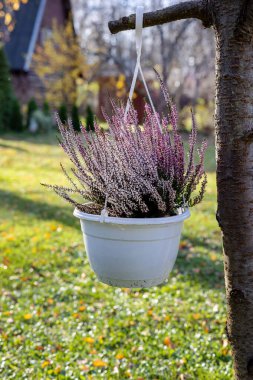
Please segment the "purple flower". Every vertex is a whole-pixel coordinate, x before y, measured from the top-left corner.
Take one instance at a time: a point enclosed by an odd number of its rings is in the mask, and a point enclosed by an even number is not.
[[[61,164],[63,172],[70,183],[70,187],[66,187],[54,185],[44,185],[54,190],[59,195],[82,211],[97,214],[101,212],[105,204],[109,215],[121,217],[160,217],[176,214],[179,207],[183,206],[184,202],[191,207],[202,201],[206,185],[206,175],[204,169],[204,156],[207,145],[205,140],[198,151],[198,161],[195,160],[197,140],[197,132],[195,120],[192,113],[192,129],[189,139],[188,158],[185,152],[184,144],[177,125],[178,121],[177,111],[168,94],[162,82],[161,87],[169,109],[168,117],[160,117],[154,114],[149,104],[145,104],[145,119],[142,127],[138,125],[137,111],[131,106],[128,114],[124,119],[124,107],[112,101],[113,115],[110,117],[104,113],[108,126],[108,131],[104,131],[96,124],[94,133],[88,131],[81,125],[81,134],[74,131],[71,121],[67,125],[63,125],[57,116],[57,121],[62,138],[60,144],[72,163],[71,176]],[[81,201],[77,201],[74,197],[75,193]]]

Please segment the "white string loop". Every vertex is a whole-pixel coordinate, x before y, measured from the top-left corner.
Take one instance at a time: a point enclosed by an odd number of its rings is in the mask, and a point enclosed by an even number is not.
[[[142,6],[137,6],[136,11],[135,35],[136,37],[136,51],[137,55],[135,68],[131,85],[128,99],[124,115],[124,119],[125,121],[130,108],[131,102],[133,95],[138,75],[138,72],[140,72],[141,78],[147,94],[150,104],[158,125],[160,129],[162,132],[162,128],[157,115],[151,96],[142,70],[140,62],[142,45],[142,39],[143,19],[143,15],[144,7]]]

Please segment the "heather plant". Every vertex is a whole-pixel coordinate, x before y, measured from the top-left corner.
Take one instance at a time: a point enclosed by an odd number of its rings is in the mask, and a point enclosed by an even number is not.
[[[157,217],[168,216],[177,214],[179,208],[186,204],[190,207],[202,201],[207,181],[204,169],[204,155],[207,145],[205,140],[197,150],[197,133],[195,119],[192,113],[192,128],[189,138],[188,157],[187,157],[182,139],[178,131],[178,117],[176,109],[163,85],[162,89],[169,108],[169,115],[161,117],[153,112],[148,104],[145,105],[145,116],[143,126],[138,125],[137,113],[131,105],[128,115],[124,116],[124,107],[112,101],[113,116],[104,115],[108,124],[108,131],[101,129],[97,123],[94,124],[95,133],[88,132],[85,127],[81,126],[81,134],[74,131],[71,120],[66,126],[57,116],[58,125],[61,135],[60,145],[73,163],[70,175],[61,164],[62,169],[70,184],[69,187],[54,185],[45,185],[51,188],[60,196],[84,212],[98,214],[105,208],[109,216],[126,217]],[[198,154],[197,164],[195,161],[196,149]]]

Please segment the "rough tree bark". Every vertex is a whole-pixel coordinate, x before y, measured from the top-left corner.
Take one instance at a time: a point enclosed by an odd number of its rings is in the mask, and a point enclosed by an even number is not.
[[[248,380],[253,379],[253,43],[253,0],[205,0],[201,1],[188,1],[161,10],[144,14],[144,27],[151,26],[186,18],[199,18],[207,28],[212,26],[215,32],[216,40],[216,105],[215,120],[218,204],[217,219],[221,229],[223,238],[225,281],[227,301],[227,322],[226,331],[233,350],[235,378],[239,380]],[[132,15],[109,23],[109,28],[112,33],[134,28],[136,16]]]

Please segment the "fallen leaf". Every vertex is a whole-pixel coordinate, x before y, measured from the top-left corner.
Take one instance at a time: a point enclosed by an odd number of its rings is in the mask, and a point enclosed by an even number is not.
[[[120,360],[124,358],[125,357],[123,353],[119,353],[116,355],[116,359]]]
[[[3,259],[2,263],[3,261],[3,266],[4,264],[7,268],[8,267],[10,263],[10,259],[8,257],[4,256]]]
[[[165,337],[163,342],[165,346],[166,345],[168,347],[172,347],[172,343],[170,338],[169,337]]]
[[[96,367],[104,367],[108,366],[108,364],[102,360],[101,359],[97,359],[93,361],[93,366]]]
[[[43,351],[44,349],[45,348],[41,345],[39,345],[34,348],[38,351]]]
[[[217,259],[217,255],[215,254],[211,254],[210,257],[211,261],[216,261]]]
[[[45,360],[41,365],[42,368],[44,368],[48,366],[49,364],[50,366],[50,361],[49,360]]]
[[[54,374],[59,374],[61,372],[61,368],[62,367],[58,366],[54,369]]]
[[[4,314],[2,315],[7,316],[9,316],[13,313],[10,311],[6,311],[2,313]]]
[[[84,337],[83,340],[88,343],[91,344],[93,344],[95,340],[94,338],[90,337]]]
[[[180,244],[180,249],[186,249],[188,246],[187,242],[185,241],[181,241]]]
[[[30,320],[32,318],[32,314],[28,313],[24,315],[24,319],[26,320]]]

